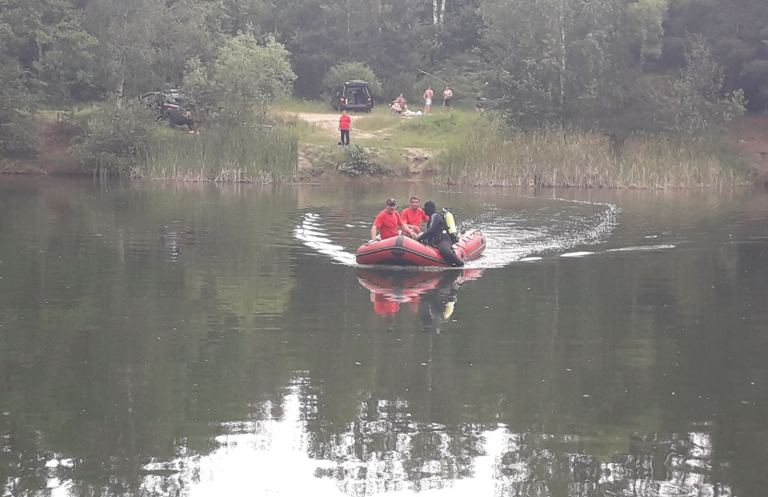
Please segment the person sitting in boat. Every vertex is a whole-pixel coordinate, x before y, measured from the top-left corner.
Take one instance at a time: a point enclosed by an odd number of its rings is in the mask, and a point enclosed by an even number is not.
[[[371,240],[375,240],[384,239],[400,235],[399,229],[406,234],[412,237],[416,236],[408,225],[402,219],[400,215],[397,211],[397,202],[392,198],[387,199],[385,208],[377,215],[371,228]]]
[[[446,219],[448,212],[436,212],[435,202],[427,201],[424,205],[424,212],[429,218],[427,229],[416,238],[416,240],[434,247],[438,250],[443,258],[454,267],[460,267],[465,264],[455,253],[452,247],[454,242],[449,229],[449,224]]]
[[[420,206],[420,198],[417,196],[411,196],[409,202],[409,207],[404,208],[401,213],[401,217],[403,220],[416,235],[420,234],[422,230],[422,223],[429,221],[429,217],[425,214],[423,209]]]

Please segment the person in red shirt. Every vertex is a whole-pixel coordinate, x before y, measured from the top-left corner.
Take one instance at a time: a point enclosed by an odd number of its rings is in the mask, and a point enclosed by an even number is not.
[[[339,120],[340,142],[337,144],[342,145],[349,145],[350,141],[351,119],[346,110],[343,110]]]
[[[404,208],[401,214],[401,218],[417,236],[421,231],[422,223],[429,221],[429,218],[420,207],[420,199],[417,195],[410,198],[410,207]]]
[[[371,228],[371,239],[385,239],[399,235],[398,228],[412,237],[416,236],[410,228],[402,219],[400,215],[397,211],[397,203],[393,198],[389,198],[386,202],[386,207],[376,217]],[[377,231],[380,233],[377,238]]]

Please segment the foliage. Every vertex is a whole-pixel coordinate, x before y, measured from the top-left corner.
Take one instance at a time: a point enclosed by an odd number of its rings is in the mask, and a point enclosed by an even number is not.
[[[184,85],[194,93],[202,111],[217,122],[242,123],[256,110],[257,122],[262,122],[269,104],[276,99],[289,95],[295,75],[290,66],[289,55],[284,46],[271,39],[260,45],[252,35],[240,35],[226,41],[219,50],[215,60],[210,68],[204,67],[199,59],[193,59],[188,66]]]
[[[509,124],[521,129],[555,126],[605,130],[623,139],[638,131],[710,132],[747,107],[758,112],[768,108],[768,13],[763,0],[720,2],[705,0],[477,0],[443,2],[287,0],[283,2],[257,0],[6,0],[0,2],[0,154],[34,154],[36,145],[29,140],[28,117],[40,103],[49,107],[109,100],[120,106],[142,93],[187,84],[201,103],[201,113],[211,126],[249,122],[266,123],[269,105],[275,98],[292,93],[299,98],[317,98],[330,86],[348,78],[364,78],[384,101],[402,92],[412,102],[418,102],[426,85],[431,84],[437,93],[445,82],[453,86],[457,101],[485,97]]]
[[[141,170],[141,175],[156,179],[179,179],[187,181],[202,181],[268,183],[291,180],[295,177],[297,164],[298,142],[294,131],[284,126],[233,126],[213,125],[204,129],[202,133],[193,135],[175,132],[167,136],[156,137],[147,151],[146,165]]]
[[[176,86],[181,80],[187,61],[194,57],[207,61],[211,58],[216,38],[215,33],[210,32],[206,4],[192,0],[180,0],[176,2],[167,2],[163,0],[92,0],[87,3],[84,22],[85,28],[99,40],[96,54],[99,69],[97,79],[104,93],[115,97],[118,105],[128,96],[137,96],[145,92],[158,90],[165,86]]]
[[[342,174],[349,176],[371,176],[383,173],[382,167],[376,162],[364,148],[358,145],[350,145],[346,150],[346,158],[338,167],[338,171]]]
[[[743,114],[745,107],[744,93],[739,90],[721,96],[721,89],[723,81],[723,69],[713,56],[704,40],[698,36],[689,40],[689,46],[685,54],[686,66],[677,78],[668,77],[640,78],[633,83],[632,88],[637,105],[630,113],[636,117],[631,128],[652,131],[668,131],[692,134],[701,133],[720,128],[726,123]]]
[[[528,131],[507,132],[501,126],[494,131],[476,129],[467,139],[449,146],[440,159],[442,180],[448,183],[526,187],[552,186],[571,187],[666,188],[730,187],[749,184],[752,178],[744,162],[733,157],[716,136],[693,137],[682,135],[634,135],[627,138],[619,148],[606,134],[588,131],[570,130],[554,127]]]
[[[333,90],[345,82],[351,80],[362,80],[366,82],[374,96],[380,96],[382,89],[381,84],[372,69],[366,64],[362,62],[344,62],[331,67],[328,71],[322,81],[322,86],[326,92],[330,94]]]
[[[33,102],[23,82],[23,73],[17,61],[4,56],[0,52],[0,157],[24,157],[34,155],[35,151],[35,141],[29,138],[35,135],[31,131],[32,124],[29,118],[29,112],[32,108]]]
[[[627,12],[629,19],[628,25],[637,41],[639,53],[643,61],[647,58],[658,58],[662,52],[663,22],[665,18],[667,10],[667,0],[640,0],[628,5]]]
[[[124,108],[108,107],[93,114],[88,121],[86,133],[73,148],[83,168],[94,173],[127,175],[135,173],[136,168],[145,160],[152,141],[151,131],[155,125],[153,117],[147,108],[137,104],[132,104]]]
[[[60,0],[7,0],[0,4],[0,47],[4,54],[15,59],[24,72],[29,90],[48,101],[67,101],[73,97],[92,97],[91,89],[94,69],[94,50],[98,41],[82,29],[81,23],[82,13],[68,2]]]

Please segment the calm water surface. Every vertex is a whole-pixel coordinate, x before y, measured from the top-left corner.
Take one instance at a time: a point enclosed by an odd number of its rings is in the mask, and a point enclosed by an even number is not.
[[[759,192],[716,195],[697,193],[463,190],[446,191],[418,183],[268,188],[201,185],[95,184],[88,181],[0,178],[0,491],[2,496],[238,496],[267,495],[360,496],[763,496],[768,489],[768,194]],[[462,271],[424,272],[355,267],[353,255],[386,197],[395,196],[403,205],[412,193],[451,207],[465,226],[482,228],[490,240],[485,256]]]

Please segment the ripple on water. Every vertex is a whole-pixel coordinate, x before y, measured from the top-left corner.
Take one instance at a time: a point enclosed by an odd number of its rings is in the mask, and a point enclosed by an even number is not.
[[[606,252],[620,252],[643,251],[648,251],[663,250],[672,249],[676,247],[675,245],[667,244],[657,244],[659,245],[636,246],[621,247],[619,248],[607,249]]]

